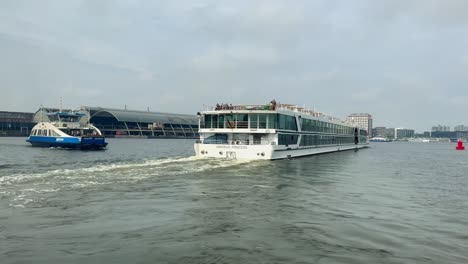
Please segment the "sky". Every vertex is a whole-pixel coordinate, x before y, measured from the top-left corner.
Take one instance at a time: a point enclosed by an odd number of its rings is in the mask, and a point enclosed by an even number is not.
[[[27,0],[1,0],[0,5],[0,111],[19,111],[34,112],[41,106],[58,107],[61,99],[64,107],[77,108],[83,105],[166,112],[194,114],[204,107],[218,103],[247,104],[263,104],[275,99],[280,103],[296,104],[343,118],[348,114],[366,112],[374,115],[374,126],[410,128],[418,132],[429,131],[433,125],[468,125],[468,0],[319,0],[269,1],[241,0],[232,1],[214,0],[125,1],[121,0]]]

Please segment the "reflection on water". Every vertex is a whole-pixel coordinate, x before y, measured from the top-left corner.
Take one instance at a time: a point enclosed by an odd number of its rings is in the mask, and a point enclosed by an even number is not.
[[[468,205],[467,152],[453,152],[453,145],[441,143],[421,144],[404,143],[374,144],[370,149],[329,154],[289,160],[269,161],[204,160],[193,158],[192,140],[111,140],[108,150],[101,152],[84,152],[31,148],[21,139],[0,138],[0,257],[3,263],[212,263],[468,263],[465,229],[468,224]]]

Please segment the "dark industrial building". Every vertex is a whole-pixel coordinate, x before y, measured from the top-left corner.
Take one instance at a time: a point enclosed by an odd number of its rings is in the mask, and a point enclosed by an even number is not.
[[[82,118],[82,122],[89,122],[101,130],[106,137],[133,137],[156,138],[198,138],[198,117],[194,115],[190,115],[144,111],[96,107],[89,107],[87,106],[75,111],[85,112],[86,117]],[[49,121],[48,117],[48,113],[55,112],[60,109],[48,108],[41,108],[35,113],[34,118],[35,122],[45,121]],[[70,109],[65,110],[70,112]]]
[[[0,111],[0,136],[28,136],[30,131],[35,124],[33,120],[34,113],[16,112]]]

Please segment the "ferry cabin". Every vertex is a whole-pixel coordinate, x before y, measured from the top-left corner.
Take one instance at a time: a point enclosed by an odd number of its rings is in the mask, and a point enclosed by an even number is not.
[[[56,112],[48,115],[51,122],[41,122],[34,126],[27,140],[29,142],[34,146],[45,147],[61,147],[68,148],[91,149],[102,149],[106,147],[107,143],[99,130],[91,124],[84,124],[80,123],[80,119],[85,115],[81,113]]]
[[[243,107],[224,110],[213,110],[203,112],[200,117],[200,139],[195,145],[196,155],[200,157],[220,157],[254,159],[275,159],[316,154],[351,149],[366,147],[368,143],[366,130],[357,128],[345,123],[341,120],[302,109],[289,107],[279,107],[273,110],[257,107]]]

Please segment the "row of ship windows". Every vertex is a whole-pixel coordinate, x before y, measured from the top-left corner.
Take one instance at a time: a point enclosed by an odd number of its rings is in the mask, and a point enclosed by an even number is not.
[[[313,146],[320,145],[341,144],[353,144],[355,138],[352,136],[341,136],[319,135],[302,135],[300,143],[300,146]],[[278,134],[278,145],[293,145],[297,144],[299,136],[298,135],[282,134]],[[366,142],[366,137],[364,136],[359,137],[359,142]]]
[[[204,119],[202,123],[202,128],[218,128],[241,129],[277,129],[297,131],[297,125],[295,117],[281,114],[219,114],[215,115],[205,115]]]
[[[300,118],[301,125],[301,129],[302,131],[313,132],[321,132],[339,134],[353,135],[354,133],[354,128],[352,127],[330,123],[325,122],[317,120],[301,119]],[[360,135],[366,135],[367,132],[361,128]]]
[[[279,114],[220,114],[218,115],[205,115],[204,119],[201,124],[202,128],[218,128],[241,129],[275,129],[297,131],[298,129],[296,119],[294,116]],[[300,121],[301,130],[309,132],[321,132],[339,134],[354,135],[354,128],[342,125],[316,120],[305,119],[301,118]],[[367,131],[363,129],[360,130],[360,135],[367,135]]]
[[[60,136],[59,134],[52,130],[48,129],[34,129],[31,131],[31,135],[36,136]]]

